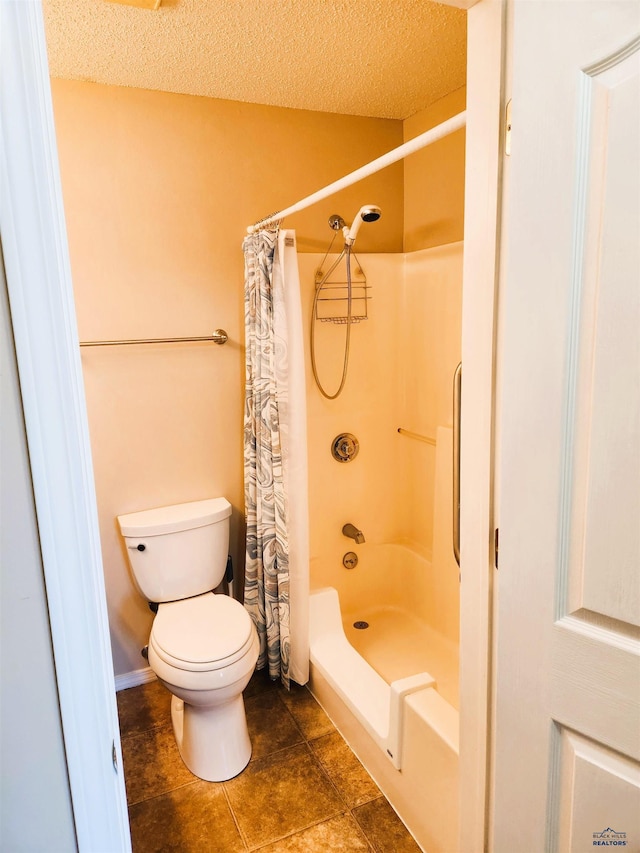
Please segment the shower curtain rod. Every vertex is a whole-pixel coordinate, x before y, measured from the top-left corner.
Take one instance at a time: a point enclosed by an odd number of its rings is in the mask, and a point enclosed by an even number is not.
[[[306,197],[289,207],[274,213],[247,228],[247,233],[252,234],[268,225],[276,222],[291,214],[298,212],[373,174],[390,165],[460,129],[466,125],[466,110],[462,112],[383,155],[349,174]]]

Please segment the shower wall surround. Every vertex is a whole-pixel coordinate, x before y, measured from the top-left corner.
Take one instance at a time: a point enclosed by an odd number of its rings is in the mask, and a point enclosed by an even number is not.
[[[432,562],[436,446],[398,433],[400,427],[435,440],[438,427],[452,427],[452,377],[460,356],[462,289],[462,242],[444,246],[405,254],[359,256],[372,291],[367,320],[353,326],[348,377],[342,396],[327,402],[316,389],[308,365],[307,386],[312,587],[345,585],[342,556],[353,544],[340,533],[344,522],[349,520],[362,529],[367,541],[355,549],[360,559],[356,572],[366,571],[367,544],[403,543]],[[425,613],[425,620],[457,642],[459,597],[457,571],[438,581],[444,596],[432,613]],[[339,376],[342,368],[344,326],[322,322],[316,332],[320,377]],[[345,430],[358,436],[359,456],[347,466],[334,462],[330,452],[332,437]],[[300,256],[300,273],[303,289],[303,310],[309,317],[314,271],[322,256]]]

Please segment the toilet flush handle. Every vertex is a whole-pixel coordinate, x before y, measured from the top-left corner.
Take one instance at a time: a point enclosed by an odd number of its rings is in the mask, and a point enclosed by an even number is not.
[[[146,546],[142,543],[141,543],[136,546],[128,546],[127,545],[128,549],[133,550],[144,551],[146,550]]]

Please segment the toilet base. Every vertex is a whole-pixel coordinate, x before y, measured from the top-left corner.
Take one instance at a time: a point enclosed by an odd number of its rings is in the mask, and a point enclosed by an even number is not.
[[[205,707],[186,704],[183,700],[173,695],[171,705],[171,714],[175,738],[182,759],[189,770],[203,780],[217,782],[228,780],[239,774],[248,764],[252,752],[247,726],[242,693],[228,702],[218,705]]]

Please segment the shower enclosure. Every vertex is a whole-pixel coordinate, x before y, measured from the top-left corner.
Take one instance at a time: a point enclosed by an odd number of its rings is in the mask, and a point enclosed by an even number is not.
[[[460,359],[462,284],[462,242],[406,254],[362,254],[359,259],[367,281],[367,319],[351,328],[349,371],[341,396],[325,400],[314,383],[307,349],[307,383],[311,577],[311,687],[420,843],[431,852],[455,848],[457,843],[459,571],[453,547],[453,377]],[[345,324],[317,323],[315,346],[318,372],[333,388],[343,371]],[[304,313],[311,317],[315,272],[323,256],[300,255],[299,259]],[[334,460],[331,451],[334,438],[348,432],[358,440],[358,453],[346,464]],[[365,537],[361,543],[343,534],[344,523],[352,523]]]
[[[456,541],[454,546],[454,491],[453,380],[461,360],[463,243],[442,242],[446,245],[397,255],[368,255],[358,262],[356,292],[351,248],[362,223],[379,219],[382,211],[375,205],[364,205],[348,227],[337,213],[329,218],[331,229],[344,235],[344,251],[333,256],[299,256],[303,311],[312,321],[306,356],[310,539],[309,655],[311,688],[422,847],[434,853],[458,847],[459,745],[458,680],[460,605],[458,554],[459,517],[456,505]],[[466,125],[463,111],[333,184],[248,228],[250,234],[332,195]],[[329,278],[343,261],[345,275]]]

